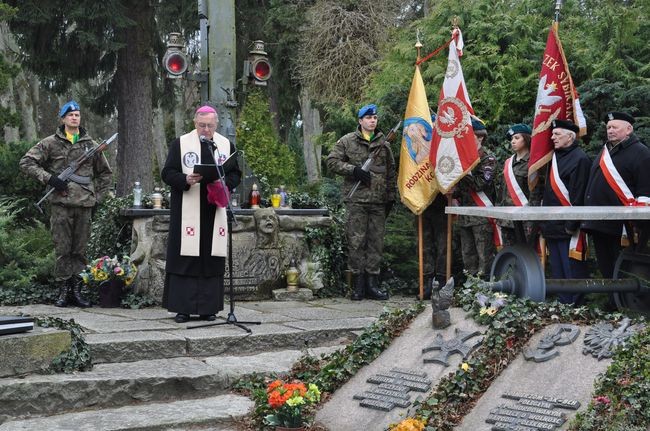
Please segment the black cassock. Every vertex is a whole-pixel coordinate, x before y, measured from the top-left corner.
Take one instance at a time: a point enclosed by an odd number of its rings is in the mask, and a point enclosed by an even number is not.
[[[167,252],[166,273],[162,306],[175,313],[204,315],[215,314],[223,309],[225,257],[211,256],[211,242],[216,206],[207,202],[207,184],[200,184],[200,217],[200,256],[180,256],[181,236],[181,219],[183,192],[190,188],[186,181],[186,174],[182,173],[180,146],[180,138],[176,138],[170,145],[168,156],[161,174],[162,180],[171,187],[170,218]],[[240,183],[241,173],[238,164],[234,162],[225,173],[225,181],[230,191]],[[214,164],[214,159],[210,145],[206,143],[201,143],[201,164]],[[232,155],[236,148],[231,144],[230,151]]]

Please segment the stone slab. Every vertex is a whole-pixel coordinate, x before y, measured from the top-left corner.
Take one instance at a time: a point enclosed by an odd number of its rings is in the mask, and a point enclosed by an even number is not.
[[[354,395],[366,391],[380,387],[366,382],[372,376],[388,372],[395,367],[426,373],[431,382],[431,392],[436,387],[440,379],[456,368],[461,362],[460,354],[449,357],[449,367],[433,363],[424,363],[421,349],[432,342],[436,334],[440,333],[446,338],[453,337],[455,328],[467,331],[482,330],[472,319],[466,318],[462,309],[456,308],[450,309],[452,325],[442,330],[432,330],[431,307],[427,307],[411,324],[375,361],[364,367],[344,385],[335,392],[330,400],[317,412],[316,421],[328,429],[340,431],[373,430],[386,429],[389,424],[399,422],[409,409],[396,407],[387,412],[359,406],[359,401],[353,399]],[[411,402],[420,397],[424,397],[427,393],[409,392]]]
[[[568,345],[556,346],[559,355],[555,358],[545,362],[526,361],[521,353],[493,383],[471,411],[455,429],[459,431],[475,431],[490,430],[490,425],[485,422],[491,410],[502,404],[508,404],[512,401],[502,397],[505,393],[514,392],[541,395],[580,401],[583,410],[590,401],[595,378],[609,366],[611,360],[599,360],[582,354],[584,334],[589,327],[580,327],[581,332],[576,341]],[[534,348],[544,336],[553,333],[556,329],[556,325],[550,325],[532,337],[526,347]],[[567,414],[568,422],[572,419],[576,412],[575,410],[560,409]]]
[[[192,356],[208,356],[242,354],[251,354],[264,351],[274,351],[280,348],[289,349],[300,349],[315,346],[340,344],[342,335],[340,329],[320,329],[312,331],[299,330],[282,326],[263,325],[259,329],[255,329],[251,335],[236,327],[230,327],[228,333],[221,336],[215,336],[209,333],[199,333],[204,329],[197,329],[195,334],[184,331],[188,341],[188,354]]]
[[[273,299],[277,301],[310,301],[313,297],[313,293],[311,289],[305,288],[300,288],[294,291],[290,291],[285,288],[280,288],[272,291]]]
[[[18,334],[0,336],[0,377],[4,377],[39,371],[48,368],[54,358],[62,352],[70,348],[71,336],[69,331],[59,330],[52,328],[41,328],[36,325],[32,331]]]
[[[86,329],[95,333],[119,333],[145,331],[151,331],[155,330],[160,331],[174,331],[178,326],[171,318],[169,321],[155,320],[135,320],[131,319],[127,320],[112,321],[108,324],[102,320],[88,319],[82,322],[78,322]]]
[[[31,305],[0,306],[0,315],[15,315],[38,316],[54,316],[67,313],[69,309],[56,307],[52,305],[38,304],[29,304]]]
[[[33,430],[66,431],[74,430],[78,431],[143,430],[168,430],[173,428],[186,430],[202,424],[209,425],[212,431],[225,431],[234,429],[235,425],[233,421],[242,418],[250,412],[254,405],[253,401],[245,397],[229,394],[196,400],[177,401],[165,403],[157,403],[101,410],[72,413],[42,418],[6,422],[0,425],[0,431],[24,431]]]
[[[506,206],[502,207],[457,207],[446,207],[445,212],[450,214],[474,216],[491,217],[499,219],[520,221],[531,220],[543,221],[546,220],[650,220],[650,206],[585,206],[563,207],[532,207],[528,206],[520,207],[510,207]]]
[[[213,396],[222,394],[234,380],[247,374],[276,372],[281,367],[277,365],[284,354],[292,358],[300,357],[300,350],[229,358],[222,357],[201,359],[187,358],[177,358],[121,363],[101,364],[86,372],[70,374],[40,375],[30,375],[23,378],[5,378],[0,380],[0,423],[6,420],[40,416],[88,408],[108,408],[124,406],[135,403],[169,401]],[[291,364],[285,363],[281,369],[289,369]]]
[[[134,331],[132,332],[124,332],[93,334],[85,334],[85,339],[91,349],[93,363],[124,362],[130,362],[143,360],[187,356],[187,340],[174,332],[150,331]]]
[[[285,324],[290,327],[302,330],[316,330],[320,329],[327,330],[325,329],[334,330],[343,330],[362,329],[373,323],[377,318],[365,317],[361,317],[357,318],[342,318],[334,320],[312,320],[298,321]]]

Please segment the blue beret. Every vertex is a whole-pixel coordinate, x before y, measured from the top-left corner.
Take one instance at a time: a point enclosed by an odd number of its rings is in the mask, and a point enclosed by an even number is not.
[[[63,105],[60,110],[59,113],[59,117],[62,118],[69,112],[74,111],[79,111],[80,107],[78,103],[74,100],[70,100],[70,101]]]
[[[510,139],[516,134],[521,133],[531,135],[532,131],[531,127],[525,124],[520,123],[518,124],[512,125],[507,132],[506,135],[507,138]]]
[[[367,115],[377,115],[377,106],[374,104],[367,104],[359,109],[358,114],[358,118],[360,119]]]
[[[609,112],[606,118],[606,122],[613,120],[622,120],[627,122],[633,125],[635,121],[634,117],[626,113],[622,112]]]

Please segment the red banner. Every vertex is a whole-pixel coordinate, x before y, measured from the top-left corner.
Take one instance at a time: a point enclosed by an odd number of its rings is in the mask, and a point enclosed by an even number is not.
[[[579,103],[578,95],[573,82],[558,34],[557,23],[553,23],[550,29],[542,62],[537,94],[529,163],[529,185],[531,189],[535,187],[537,180],[537,171],[551,160],[554,148],[551,138],[552,129],[551,122],[556,119],[573,121],[580,129],[580,136],[586,134],[586,122]]]

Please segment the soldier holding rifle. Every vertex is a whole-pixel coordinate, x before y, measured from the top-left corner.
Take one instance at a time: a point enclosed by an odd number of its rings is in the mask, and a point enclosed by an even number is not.
[[[388,299],[388,294],[379,288],[379,278],[385,228],[385,221],[395,201],[396,195],[396,181],[395,162],[387,137],[377,129],[377,105],[369,104],[358,110],[358,126],[356,131],[345,135],[337,142],[327,159],[327,166],[329,170],[344,177],[343,193],[347,211],[346,234],[348,245],[348,268],[354,278],[354,285],[351,299],[356,300],[367,298],[383,300]],[[360,182],[358,188],[351,193],[352,189]]]
[[[92,209],[108,194],[112,179],[112,172],[105,157],[101,152],[97,152],[78,166],[67,182],[58,176],[76,161],[82,159],[84,154],[98,146],[80,125],[81,118],[79,105],[73,99],[62,106],[58,114],[62,123],[53,135],[46,137],[29,150],[19,161],[20,169],[26,174],[55,189],[50,198],[51,208],[50,227],[55,248],[56,261],[55,268],[55,280],[59,288],[59,294],[55,306],[66,307],[69,301],[80,307],[87,307],[91,304],[81,297],[77,276],[86,266],[86,248],[90,235]]]

